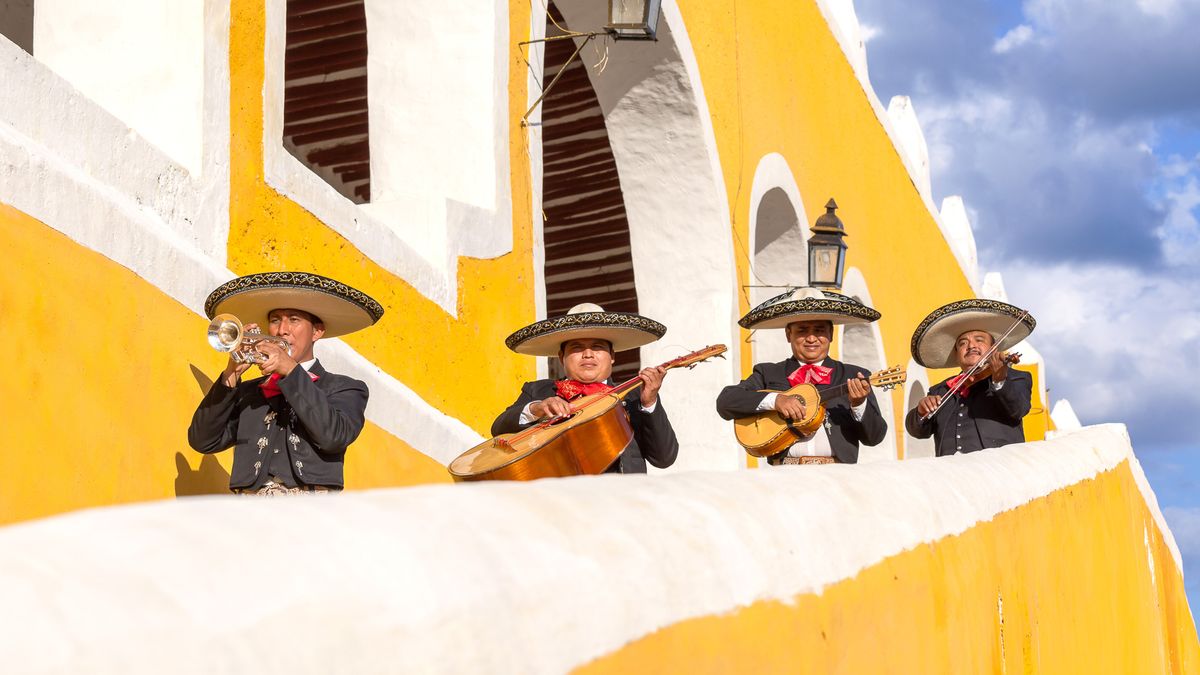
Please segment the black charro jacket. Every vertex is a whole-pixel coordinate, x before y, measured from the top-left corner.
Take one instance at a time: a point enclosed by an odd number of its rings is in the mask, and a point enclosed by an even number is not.
[[[826,422],[824,429],[835,457],[840,463],[857,463],[860,445],[874,446],[883,441],[887,431],[887,424],[881,413],[873,390],[868,396],[862,420],[854,420],[849,400],[845,395],[822,401],[826,408]],[[781,392],[793,388],[786,378],[801,365],[793,356],[782,362],[756,364],[751,375],[738,384],[725,387],[716,400],[717,413],[724,419],[730,420],[759,413],[758,406],[767,394],[764,390]],[[870,375],[869,370],[826,357],[824,365],[833,369],[830,386],[841,384],[861,373],[865,377]]]
[[[606,473],[647,473],[647,463],[659,468],[666,468],[673,464],[678,454],[679,446],[675,433],[667,416],[661,395],[652,414],[642,411],[640,403],[640,389],[634,389],[622,401],[634,432],[634,438]],[[520,424],[521,411],[531,402],[545,399],[556,395],[555,380],[543,379],[525,383],[516,401],[496,418],[491,428],[493,436],[508,433],[514,433],[529,426]]]
[[[989,377],[969,388],[966,398],[957,395],[943,406],[933,418],[921,423],[916,407],[909,411],[906,417],[906,428],[911,436],[918,438],[934,437],[937,457],[1024,442],[1023,418],[1031,409],[1032,378],[1028,373],[1008,367],[1008,373],[1002,387],[998,390],[992,389]],[[928,395],[944,396],[949,392],[948,379],[931,388]]]
[[[300,484],[341,488],[344,484],[343,463],[346,450],[364,428],[368,390],[364,382],[326,371],[318,360],[308,372],[299,366],[278,382],[282,395],[266,398],[259,387],[266,377],[242,382],[232,389],[219,381],[214,382],[194,414],[188,433],[189,444],[197,451],[208,454],[234,447],[234,459],[230,479],[230,489],[256,488],[266,483],[271,457],[277,450],[285,455],[292,474],[290,478]],[[318,376],[314,382],[307,373]]]

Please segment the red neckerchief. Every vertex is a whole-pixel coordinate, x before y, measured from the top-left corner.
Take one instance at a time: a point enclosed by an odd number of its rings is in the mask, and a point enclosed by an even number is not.
[[[584,396],[596,393],[606,393],[614,388],[602,382],[584,383],[571,379],[563,379],[555,382],[556,393],[561,398],[568,401],[580,396]]]
[[[283,394],[277,383],[281,378],[278,373],[274,373],[262,383],[259,386],[263,393],[264,397],[269,398]],[[312,381],[318,380],[319,376],[310,372],[308,374]]]
[[[965,371],[947,381],[947,385],[952,392],[960,381],[966,376]],[[956,392],[962,399],[967,397],[969,393],[970,387],[963,387]]]
[[[802,383],[819,384],[830,384],[831,380],[832,368],[823,366],[816,364],[802,364],[799,368],[789,375],[787,379],[792,386],[796,386]]]

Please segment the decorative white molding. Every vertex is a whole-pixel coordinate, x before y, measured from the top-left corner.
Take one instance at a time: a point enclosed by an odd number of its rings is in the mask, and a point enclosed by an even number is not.
[[[457,315],[459,257],[493,258],[513,250],[508,113],[508,2],[492,0],[483,14],[468,0],[420,0],[455,28],[450,31],[420,29],[421,4],[367,1],[367,23],[376,22],[378,30],[368,27],[369,56],[368,97],[373,110],[371,142],[373,203],[356,206],[290,154],[282,145],[286,0],[267,0],[263,130],[264,170],[267,183],[308,210],[387,271],[403,279],[450,314]],[[451,55],[467,48],[469,63],[479,65],[475,70]],[[478,107],[484,105],[488,124],[475,124]],[[396,119],[377,117],[382,109],[405,114]],[[422,67],[397,67],[394,62],[403,57]],[[461,117],[472,114],[469,125]]]
[[[932,200],[930,169],[928,147],[914,107],[909,96],[892,96],[887,109],[887,112],[898,137],[899,149],[904,155],[909,165],[914,172],[913,179],[917,188],[927,199]]]
[[[976,245],[972,227],[963,200],[961,196],[948,196],[942,202],[939,225],[941,226],[943,235],[970,285],[980,293],[984,292],[980,285]]]

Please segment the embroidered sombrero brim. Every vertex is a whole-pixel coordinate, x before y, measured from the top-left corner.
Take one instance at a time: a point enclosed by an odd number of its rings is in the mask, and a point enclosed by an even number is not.
[[[268,313],[275,309],[299,309],[314,315],[324,323],[326,338],[345,335],[369,326],[378,321],[384,311],[381,305],[366,294],[338,281],[314,274],[295,272],[268,272],[239,277],[223,284],[210,294],[205,303],[205,312],[210,319],[221,313],[232,314],[245,324],[256,323],[266,332]]]
[[[784,328],[790,323],[801,321],[829,321],[835,324],[864,324],[876,321],[881,317],[879,312],[849,297],[836,293],[810,288],[798,288],[760,304],[740,319],[737,324],[748,329],[763,329]]]
[[[571,313],[564,316],[536,322],[513,333],[504,342],[513,352],[537,356],[558,356],[561,344],[573,339],[602,339],[611,342],[614,352],[629,350],[649,344],[661,338],[666,333],[666,327],[662,324],[642,316],[630,313],[602,311]]]
[[[984,331],[992,335],[993,340],[999,341],[999,351],[1007,350],[1029,336],[1037,325],[1032,315],[1026,315],[1007,337],[1000,339],[1024,312],[1021,308],[999,301],[982,299],[968,299],[947,304],[933,311],[919,324],[913,335],[911,343],[911,354],[916,362],[927,368],[950,368],[958,366],[954,345],[963,333],[974,330]]]

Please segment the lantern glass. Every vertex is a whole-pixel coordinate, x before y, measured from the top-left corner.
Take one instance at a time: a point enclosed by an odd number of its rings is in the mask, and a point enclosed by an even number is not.
[[[661,0],[609,0],[609,24],[605,29],[616,39],[655,39],[660,8]]]
[[[809,251],[809,285],[840,288],[843,272],[845,247],[839,242],[822,242],[810,240]]]

